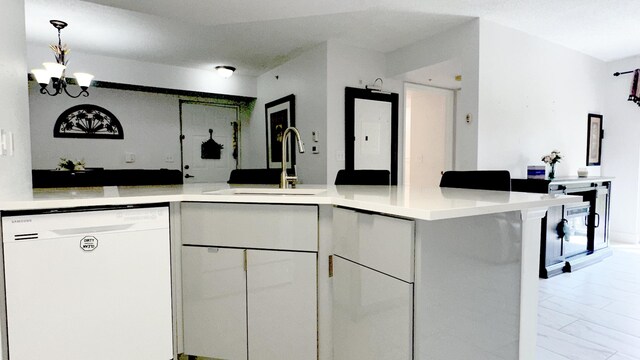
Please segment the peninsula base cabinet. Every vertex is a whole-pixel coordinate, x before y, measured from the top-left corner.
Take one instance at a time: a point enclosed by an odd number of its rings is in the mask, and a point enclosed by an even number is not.
[[[415,229],[415,221],[378,214],[367,213],[344,208],[334,208],[333,217],[334,253],[332,258],[333,312],[333,350],[334,360],[368,359],[401,360],[409,360],[413,358],[414,247]]]
[[[182,207],[182,273],[184,354],[221,359],[317,359],[318,336],[317,331],[317,206],[289,205],[184,203]],[[229,214],[236,215],[235,219],[230,219]]]

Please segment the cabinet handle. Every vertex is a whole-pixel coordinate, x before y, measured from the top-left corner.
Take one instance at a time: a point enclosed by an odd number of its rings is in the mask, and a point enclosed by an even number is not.
[[[599,213],[595,213],[596,219],[596,223],[594,227],[597,228],[599,227],[600,223],[600,217]]]
[[[329,278],[333,277],[334,272],[333,267],[333,255],[330,255],[328,259],[328,260]]]
[[[243,253],[244,258],[243,263],[243,267],[245,272],[247,272],[248,264],[247,253],[247,249],[245,249]]]

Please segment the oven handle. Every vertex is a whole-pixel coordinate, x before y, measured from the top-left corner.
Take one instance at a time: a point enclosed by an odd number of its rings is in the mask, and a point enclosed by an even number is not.
[[[595,217],[596,223],[594,227],[594,228],[598,228],[600,224],[600,217],[599,213],[595,213]],[[588,223],[588,216],[585,216],[584,218],[584,222],[585,226],[589,226]]]

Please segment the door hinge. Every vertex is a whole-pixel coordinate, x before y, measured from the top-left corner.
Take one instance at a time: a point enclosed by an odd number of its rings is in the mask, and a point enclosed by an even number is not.
[[[243,267],[245,272],[247,272],[248,264],[247,254],[247,250],[245,248],[244,253]]]
[[[329,278],[333,277],[334,270],[333,269],[333,255],[330,255],[328,261],[329,274]]]

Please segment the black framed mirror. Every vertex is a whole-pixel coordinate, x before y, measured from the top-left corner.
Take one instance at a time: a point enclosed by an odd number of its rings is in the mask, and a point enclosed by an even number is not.
[[[390,170],[390,185],[397,185],[398,159],[398,94],[355,88],[345,87],[345,170]]]

